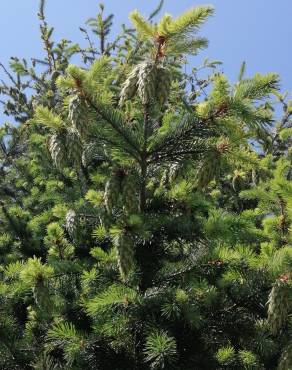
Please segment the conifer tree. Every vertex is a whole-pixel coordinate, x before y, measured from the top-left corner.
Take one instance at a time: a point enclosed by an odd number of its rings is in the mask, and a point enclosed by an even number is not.
[[[184,72],[185,58],[207,46],[207,39],[198,36],[199,29],[214,11],[209,5],[193,8],[175,18],[166,13],[158,22],[153,22],[163,3],[146,19],[136,10],[129,15],[134,29],[124,27],[115,40],[108,42],[113,16],[105,16],[103,4],[97,17],[87,22],[99,40],[96,48],[86,28],[80,28],[90,46],[83,48],[65,41],[55,44],[45,17],[45,4],[42,0],[39,13],[41,34],[46,56],[33,62],[44,66],[41,74],[25,60],[12,59],[12,73],[5,69],[12,86],[0,86],[6,114],[13,117],[20,125],[4,125],[1,130],[1,227],[0,247],[1,269],[0,367],[4,369],[241,369],[290,369],[292,365],[291,338],[292,277],[291,230],[291,101],[279,92],[279,76],[273,73],[245,78],[245,63],[241,68],[238,82],[232,85],[218,67],[220,62],[206,60],[189,73]],[[283,118],[275,124],[273,105],[275,97],[283,104]],[[80,67],[69,63],[73,54],[81,55]]]

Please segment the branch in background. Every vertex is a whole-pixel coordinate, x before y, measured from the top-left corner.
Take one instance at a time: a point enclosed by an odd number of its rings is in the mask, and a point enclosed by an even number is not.
[[[45,0],[41,0],[40,3],[39,11],[38,16],[41,23],[40,25],[41,37],[44,43],[44,48],[47,54],[47,59],[49,66],[49,72],[52,73],[56,68],[54,55],[53,50],[54,42],[50,41],[54,28],[52,27],[48,27],[45,16],[45,6],[46,2]]]
[[[164,0],[160,0],[159,4],[158,5],[149,16],[148,19],[150,21],[160,12],[164,4]]]

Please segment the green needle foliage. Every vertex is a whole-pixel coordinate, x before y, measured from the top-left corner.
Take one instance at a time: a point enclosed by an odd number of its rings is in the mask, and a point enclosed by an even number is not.
[[[87,22],[88,28],[80,28],[89,47],[73,44],[66,40],[56,43],[45,16],[45,2],[42,0],[38,17],[45,56],[32,62],[11,58],[10,71],[1,65],[8,81],[0,85],[1,100],[4,112],[12,122],[2,125],[0,132],[0,302],[0,369],[84,369],[119,370],[178,369],[190,370],[291,369],[292,313],[292,180],[291,150],[292,101],[279,91],[279,76],[273,73],[245,77],[246,64],[241,65],[238,82],[232,84],[218,68],[221,62],[208,60],[186,72],[185,65],[188,57],[207,45],[207,40],[198,36],[198,31],[214,10],[209,6],[196,7],[175,18],[167,14],[155,21],[163,2],[146,19],[136,10],[129,15],[135,29],[124,27],[115,39],[111,34],[113,15],[106,16],[104,5],[100,5],[99,14]],[[275,103],[284,107],[282,116],[275,113]],[[72,56],[79,61],[78,65],[71,64]]]
[[[163,332],[156,332],[152,333],[148,336],[146,340],[145,351],[146,361],[150,363],[151,368],[155,369],[159,369],[170,368],[171,364],[175,363],[175,358],[177,353],[176,348],[176,343],[174,338],[170,337],[166,333],[162,331]]]

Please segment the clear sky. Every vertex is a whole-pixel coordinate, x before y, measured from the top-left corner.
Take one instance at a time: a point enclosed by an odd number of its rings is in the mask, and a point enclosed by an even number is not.
[[[248,75],[258,72],[278,72],[281,76],[283,90],[292,90],[292,70],[291,55],[292,29],[291,25],[292,5],[292,0],[211,0],[206,3],[214,5],[216,10],[215,14],[201,30],[201,34],[209,39],[210,45],[208,50],[196,58],[194,62],[199,64],[203,57],[207,56],[211,59],[222,60],[224,71],[231,80],[235,80],[237,76],[241,62],[245,60],[247,64],[247,71]],[[41,43],[39,39],[38,20],[36,15],[38,8],[38,0],[0,0],[0,61],[6,65],[10,56],[27,57],[37,57],[41,55]],[[98,8],[98,0],[47,0],[47,14],[49,23],[55,26],[55,35],[56,39],[67,38],[75,42],[82,42],[82,35],[78,27],[83,25],[86,19],[96,15]],[[115,14],[115,24],[114,31],[118,31],[120,24],[128,22],[128,12],[136,8],[146,15],[156,6],[159,0],[104,0],[107,11]],[[175,16],[192,6],[205,3],[202,1],[186,0],[166,0],[162,11],[170,13]]]

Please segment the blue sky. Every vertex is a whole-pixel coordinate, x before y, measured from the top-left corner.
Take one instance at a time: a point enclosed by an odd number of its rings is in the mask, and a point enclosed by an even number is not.
[[[292,74],[291,51],[292,29],[291,24],[292,0],[214,0],[206,3],[215,5],[216,13],[201,30],[201,35],[206,36],[210,42],[208,50],[195,58],[194,63],[199,64],[203,57],[207,56],[211,59],[222,60],[224,71],[231,80],[236,80],[241,62],[245,60],[247,64],[247,73],[250,75],[256,72],[278,72],[281,76],[283,90],[292,90]],[[37,12],[38,8],[38,0],[0,0],[0,61],[6,65],[10,56],[27,57],[37,57],[41,55],[41,43],[39,39]],[[98,0],[47,0],[47,14],[49,23],[55,26],[55,35],[56,39],[67,38],[77,42],[82,42],[82,36],[78,27],[84,24],[86,19],[95,15],[98,9]],[[115,13],[115,24],[114,31],[118,31],[120,23],[128,22],[127,14],[136,7],[146,16],[156,5],[159,0],[104,0],[107,11]],[[162,11],[177,15],[192,6],[205,3],[191,0],[166,0]]]

